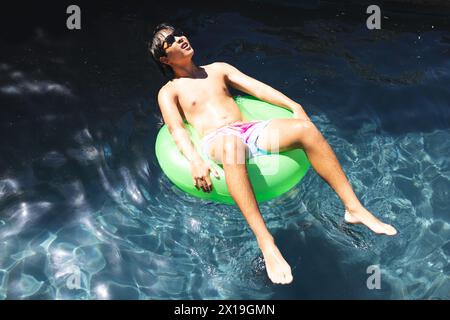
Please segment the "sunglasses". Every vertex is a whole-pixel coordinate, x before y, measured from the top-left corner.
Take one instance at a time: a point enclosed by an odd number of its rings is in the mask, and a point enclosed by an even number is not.
[[[184,33],[179,29],[175,29],[174,32],[169,35],[164,39],[163,44],[163,49],[165,50],[169,48],[176,40],[175,37],[180,37],[184,35]],[[167,43],[167,47],[164,48],[164,43]]]

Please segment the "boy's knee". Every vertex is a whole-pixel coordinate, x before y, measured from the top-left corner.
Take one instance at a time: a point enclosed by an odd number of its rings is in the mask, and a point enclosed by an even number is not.
[[[320,132],[315,125],[311,121],[299,120],[298,120],[294,126],[294,130],[296,131],[301,143],[303,144],[308,143],[314,143],[318,141],[318,140],[322,138],[322,136]]]

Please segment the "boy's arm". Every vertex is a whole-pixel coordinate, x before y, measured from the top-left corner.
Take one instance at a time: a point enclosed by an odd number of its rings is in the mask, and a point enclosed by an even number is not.
[[[208,163],[204,161],[195,148],[184,125],[184,123],[177,107],[177,99],[176,95],[166,88],[162,88],[158,95],[158,103],[160,107],[164,121],[166,124],[178,148],[183,154],[189,162],[194,186],[198,189],[201,189],[205,192],[211,192],[212,188],[212,183],[209,174],[211,171],[217,179],[220,177],[217,171]]]
[[[158,103],[164,120],[178,148],[190,163],[198,163],[203,160],[198,153],[195,148],[184,125],[182,117],[177,107],[176,95],[172,93],[169,89],[163,87],[158,94]]]
[[[246,93],[269,103],[292,110],[294,113],[294,118],[310,120],[300,104],[292,100],[279,91],[266,84],[251,77],[243,73],[228,63],[220,62],[218,64],[224,73],[228,84],[236,89]]]

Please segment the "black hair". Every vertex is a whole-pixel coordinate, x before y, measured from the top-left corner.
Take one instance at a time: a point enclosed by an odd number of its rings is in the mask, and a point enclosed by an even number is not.
[[[166,52],[163,48],[163,40],[159,34],[163,30],[168,30],[173,32],[176,28],[168,23],[164,22],[156,26],[153,32],[152,39],[148,43],[148,49],[153,59],[164,76],[167,76],[167,73],[173,73],[172,68],[168,65],[160,61],[160,57],[166,56]]]

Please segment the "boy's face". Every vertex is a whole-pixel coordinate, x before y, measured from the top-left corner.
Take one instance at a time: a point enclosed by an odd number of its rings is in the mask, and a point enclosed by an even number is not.
[[[161,62],[168,64],[177,64],[180,62],[190,60],[194,54],[194,50],[191,46],[186,37],[181,31],[177,30],[173,31],[164,29],[166,30],[161,30],[159,36],[164,39],[163,44],[163,48],[168,56],[160,58]]]

